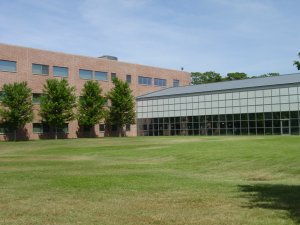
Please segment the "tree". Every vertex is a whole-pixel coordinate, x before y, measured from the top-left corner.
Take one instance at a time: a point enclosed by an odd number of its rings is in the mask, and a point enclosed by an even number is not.
[[[278,76],[281,74],[277,73],[265,73],[267,74],[263,74],[256,77],[269,77]]]
[[[111,105],[107,116],[106,121],[108,124],[115,125],[117,129],[119,136],[123,135],[125,134],[124,130],[124,126],[127,124],[134,124],[135,122],[135,100],[132,94],[132,90],[130,88],[127,83],[122,81],[117,78],[113,78],[113,82],[115,86],[108,94],[107,96],[110,101]]]
[[[296,66],[299,71],[300,69],[300,61],[294,61],[294,65]],[[299,58],[300,56],[300,51],[298,54]]]
[[[211,83],[215,82],[219,82],[223,80],[220,74],[213,71],[209,71],[207,72],[202,73],[200,72],[192,72],[191,75],[192,79],[192,83],[193,85],[200,84]]]
[[[248,78],[246,73],[240,72],[235,72],[231,73],[228,73],[226,78],[224,79],[229,80],[241,80],[246,79]]]
[[[105,99],[101,94],[102,91],[98,83],[99,82],[91,81],[87,81],[84,85],[84,87],[82,91],[82,94],[79,100],[78,117],[78,121],[80,125],[86,126],[90,128],[92,127],[100,121],[104,116],[104,111]]]
[[[41,101],[40,108],[41,106],[40,115],[46,123],[55,128],[55,139],[57,139],[57,129],[62,128],[65,123],[74,119],[75,115],[73,109],[76,105],[75,88],[69,86],[67,80],[48,79],[44,86],[43,93],[41,97]]]
[[[4,84],[2,90],[4,94],[2,101],[3,108],[0,109],[0,114],[2,122],[7,127],[14,132],[14,140],[16,140],[16,134],[18,129],[24,128],[25,124],[31,122],[33,118],[33,107],[31,98],[32,94],[31,93],[31,89],[27,87],[27,82],[20,82],[22,83]]]

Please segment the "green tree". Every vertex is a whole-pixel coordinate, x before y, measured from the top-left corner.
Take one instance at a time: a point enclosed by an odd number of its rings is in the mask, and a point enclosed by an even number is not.
[[[55,139],[57,139],[57,129],[62,128],[65,123],[70,121],[74,119],[75,115],[72,109],[76,106],[75,87],[70,87],[66,79],[59,80],[55,79],[48,79],[44,85],[43,94],[41,97],[40,111],[40,115],[45,122],[51,126],[55,128]]]
[[[220,74],[213,71],[209,71],[207,72],[202,73],[200,72],[193,72],[191,73],[192,83],[193,85],[209,83],[218,82],[223,81],[223,80]]]
[[[14,131],[14,140],[16,140],[16,134],[18,129],[24,128],[25,124],[31,122],[33,118],[33,107],[31,98],[32,94],[31,93],[31,89],[27,87],[27,82],[20,82],[22,83],[4,84],[2,88],[4,95],[2,99],[2,108],[0,109],[0,113],[1,119],[3,124],[8,127],[8,129]]]
[[[278,76],[281,74],[277,73],[265,73],[267,74],[263,74],[256,77],[269,77]]]
[[[124,126],[127,124],[134,124],[135,122],[135,100],[132,94],[132,90],[130,88],[127,83],[122,81],[117,78],[114,78],[113,81],[114,85],[115,85],[113,89],[109,92],[107,96],[110,101],[110,105],[106,120],[107,123],[116,126],[119,136],[123,135],[125,134],[124,130]]]
[[[82,94],[79,100],[78,116],[78,120],[79,124],[87,127],[91,128],[101,120],[104,116],[104,106],[106,101],[104,97],[102,96],[101,95],[102,90],[100,87],[98,82],[94,81],[87,81],[84,85],[84,87],[82,91]]]
[[[240,72],[231,72],[233,73],[228,73],[226,78],[224,79],[229,80],[241,80],[246,79],[248,78],[246,73]]]
[[[300,61],[294,61],[294,65],[296,66],[299,71],[300,69]],[[300,56],[300,51],[298,54],[299,58]]]

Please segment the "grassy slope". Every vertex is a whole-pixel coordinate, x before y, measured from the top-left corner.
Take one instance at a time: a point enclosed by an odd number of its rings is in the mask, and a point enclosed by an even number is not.
[[[84,139],[49,141],[38,141],[10,143],[0,142],[0,224],[10,225],[15,224],[125,224],[203,224],[207,225],[234,224],[276,225],[281,224],[300,224],[300,137],[277,137],[168,137]]]

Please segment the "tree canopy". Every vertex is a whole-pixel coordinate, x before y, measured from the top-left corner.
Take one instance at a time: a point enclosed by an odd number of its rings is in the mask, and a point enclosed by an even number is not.
[[[104,114],[104,106],[106,101],[104,97],[102,96],[101,95],[102,90],[98,82],[94,81],[87,81],[84,85],[81,96],[79,100],[78,113],[78,121],[80,125],[91,127],[98,123],[103,118]]]
[[[192,72],[191,75],[192,80],[192,84],[196,85],[197,84],[202,84],[209,83],[218,82],[222,81],[222,78],[220,74],[213,71],[210,71],[202,73],[200,72]]]
[[[296,66],[299,71],[300,69],[300,61],[294,61],[294,65]],[[299,58],[300,56],[300,51],[298,54]]]
[[[132,96],[132,91],[127,83],[117,78],[113,79],[114,86],[108,94],[107,96],[110,101],[110,105],[109,112],[108,112],[106,120],[107,124],[110,124],[116,126],[119,136],[124,135],[125,133],[123,129],[126,124],[134,124],[135,122],[135,100],[133,94]]]
[[[246,73],[240,72],[231,72],[233,73],[228,73],[226,78],[224,79],[227,80],[241,80],[246,79],[248,78]]]
[[[32,122],[33,116],[33,107],[31,98],[32,94],[31,93],[31,89],[27,87],[27,82],[20,82],[22,83],[4,84],[2,88],[3,94],[2,103],[2,107],[0,110],[1,121],[5,126],[14,131],[14,138],[16,141],[16,134],[17,130],[24,127],[26,123]]]
[[[65,123],[74,119],[75,115],[73,109],[76,105],[75,88],[69,86],[68,82],[64,79],[60,80],[56,79],[48,79],[44,86],[43,93],[41,97],[40,114],[43,120],[48,124],[55,128],[55,138],[57,138],[57,128],[62,128]]]
[[[193,72],[191,73],[192,83],[193,85],[209,83],[220,82],[225,81],[240,80],[252,78],[260,78],[267,77],[278,76],[281,74],[275,72],[263,74],[261,75],[249,77],[248,76],[246,73],[242,72],[236,72],[228,73],[226,77],[223,77],[218,73],[211,71],[207,71],[209,72],[200,73],[202,72]]]

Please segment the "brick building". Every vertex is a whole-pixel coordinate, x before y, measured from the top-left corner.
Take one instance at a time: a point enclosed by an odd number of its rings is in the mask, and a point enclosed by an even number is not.
[[[27,81],[28,85],[32,90],[34,107],[34,122],[26,125],[24,132],[20,132],[19,136],[23,138],[36,139],[44,137],[47,138],[52,136],[51,128],[43,127],[41,119],[38,115],[39,105],[39,96],[42,92],[43,86],[46,80],[50,78],[63,79],[67,79],[70,85],[76,87],[76,95],[79,97],[84,84],[88,80],[97,80],[100,84],[104,94],[108,92],[113,86],[112,81],[112,77],[116,76],[120,79],[128,82],[133,92],[133,96],[137,96],[169,87],[189,85],[190,81],[190,74],[186,72],[122,62],[119,61],[114,57],[107,56],[96,58],[35,49],[4,44],[0,44],[0,88],[6,83]],[[75,138],[80,136],[81,131],[79,128],[77,121],[71,121],[61,132],[61,136],[69,138]],[[95,132],[96,136],[104,136],[103,125],[99,124],[95,126]],[[127,130],[127,135],[131,136],[135,136],[137,132],[135,124]],[[9,134],[5,133],[5,129],[1,126],[0,131],[0,139],[8,138]]]

